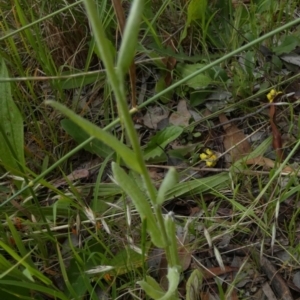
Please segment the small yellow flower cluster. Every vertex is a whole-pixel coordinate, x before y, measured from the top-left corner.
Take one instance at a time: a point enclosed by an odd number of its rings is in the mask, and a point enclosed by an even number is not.
[[[275,98],[275,97],[283,93],[281,91],[277,91],[274,89],[273,89],[267,94],[267,98],[271,104],[274,100]]]
[[[206,166],[209,167],[214,167],[216,164],[218,160],[218,158],[217,156],[211,149],[207,148],[200,154],[200,158],[201,160],[206,162]]]

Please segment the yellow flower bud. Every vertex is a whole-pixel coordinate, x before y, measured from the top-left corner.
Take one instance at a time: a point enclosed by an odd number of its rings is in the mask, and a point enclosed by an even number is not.
[[[272,103],[277,95],[282,94],[282,93],[281,91],[277,91],[274,89],[272,89],[267,95],[267,99],[268,99],[270,103]]]
[[[206,166],[209,167],[214,167],[216,165],[218,158],[217,156],[211,149],[207,148],[200,154],[200,159],[206,162]]]

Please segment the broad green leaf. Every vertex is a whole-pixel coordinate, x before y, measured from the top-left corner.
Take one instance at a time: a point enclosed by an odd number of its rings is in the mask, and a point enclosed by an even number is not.
[[[223,68],[219,66],[215,66],[207,71],[207,73],[211,79],[215,82],[226,82],[229,78],[227,73],[224,68]]]
[[[159,299],[164,296],[165,292],[160,286],[155,279],[149,276],[146,276],[146,281],[139,281],[137,282],[142,288],[146,293],[147,295],[156,300],[157,299]]]
[[[187,34],[187,30],[189,26],[190,26],[192,22],[197,20],[201,20],[205,22],[205,14],[207,6],[207,0],[191,0],[188,6],[187,13],[187,21],[185,25],[184,29],[181,35],[180,40],[181,41],[185,38]]]
[[[89,135],[79,126],[72,121],[68,119],[61,120],[61,124],[64,130],[79,144],[80,144],[89,138]],[[84,147],[84,149],[88,151],[104,158],[105,158],[112,154],[113,150],[104,143],[99,140],[95,139],[94,139],[91,143]]]
[[[207,99],[211,93],[211,91],[207,90],[194,90],[196,91],[191,91],[190,96],[190,104],[193,108],[194,107],[204,104],[208,102]]]
[[[127,174],[119,165],[113,162],[112,167],[114,177],[117,183],[123,190],[131,199],[133,203],[141,218],[142,219],[146,219],[147,223],[147,230],[151,237],[153,244],[161,248],[165,247],[166,241],[163,240],[162,236],[161,231],[158,225],[151,208],[145,196],[137,185]]]
[[[0,151],[0,159],[5,169],[13,173],[13,174],[17,174],[21,171],[25,164],[24,153],[24,147],[23,122],[22,116],[18,108],[12,99],[10,83],[0,83],[0,138],[1,142]],[[4,78],[8,78],[8,72],[3,58],[0,57],[0,77]]]
[[[209,84],[213,83],[213,80],[208,76],[202,73],[200,73],[189,80],[185,82],[188,86],[194,89],[201,89],[206,88]],[[181,63],[177,64],[176,69],[176,70],[178,74],[179,74],[181,78],[184,78],[192,74],[206,66],[203,64],[188,64]]]
[[[178,286],[180,277],[180,274],[177,267],[170,268],[169,266],[167,276],[169,284],[168,291],[166,292],[162,289],[155,279],[149,276],[146,276],[146,281],[140,281],[136,282],[143,288],[147,295],[156,300],[178,300],[177,291]]]
[[[188,13],[187,18],[187,24],[190,25],[192,21],[205,18],[205,14],[207,6],[207,0],[191,0],[188,7],[187,12]]]
[[[162,154],[163,152],[162,148],[163,149],[171,142],[181,135],[182,131],[183,133],[183,128],[179,126],[171,126],[167,127],[163,130],[159,132],[154,136],[151,139],[147,145],[144,151],[144,159],[147,160],[153,158]]]
[[[277,54],[275,55],[280,55],[285,53],[288,54],[292,51],[298,46],[300,45],[300,38],[294,35],[288,35],[288,37],[287,35],[279,46],[274,48],[273,51]]]
[[[53,101],[44,101],[48,104],[58,110],[79,126],[91,136],[93,136],[98,139],[102,141],[117,152],[127,165],[129,167],[135,171],[141,174],[141,169],[138,162],[137,162],[135,157],[135,153],[118,140],[117,138],[98,127],[90,122],[79,116],[69,109],[63,105],[57,102]]]

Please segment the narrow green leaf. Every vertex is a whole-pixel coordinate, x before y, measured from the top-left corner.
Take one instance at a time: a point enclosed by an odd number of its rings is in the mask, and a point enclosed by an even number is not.
[[[62,256],[62,254],[58,245],[58,243],[56,243],[57,247],[56,247],[57,249],[58,259],[62,276],[66,285],[65,290],[66,288],[66,292],[69,292],[69,299],[73,298],[73,296],[76,300],[76,293],[72,285],[71,285],[68,277],[66,268],[64,260]]]
[[[12,222],[10,218],[10,217],[7,216],[6,219],[8,226],[17,248],[21,256],[24,258],[26,257],[26,262],[33,268],[35,268],[34,264],[31,259],[31,258],[28,254],[28,250],[26,250],[24,243],[21,238],[20,236],[20,232],[17,231],[15,226]]]
[[[0,282],[1,287],[0,292],[0,299],[18,300],[22,299],[23,300],[32,300],[32,291],[31,291],[27,288],[22,287],[18,286],[14,286],[14,288],[13,289],[8,287],[1,284],[1,279]],[[13,279],[8,277],[6,279]]]
[[[0,282],[2,278],[7,278],[8,276],[15,279],[20,280],[26,280],[26,279],[23,273],[14,265],[9,262],[5,257],[0,254]]]
[[[178,184],[169,190],[166,195],[166,200],[172,199],[187,194],[191,195],[196,194],[203,193],[209,191],[211,191],[217,189],[217,190],[221,188],[222,187],[226,187],[228,183],[230,180],[228,173],[219,173],[219,174],[211,176],[205,178],[197,179],[186,182],[182,182]]]
[[[178,175],[176,169],[173,167],[171,167],[168,172],[163,181],[159,189],[157,197],[157,204],[162,205],[165,200],[166,193],[178,183]]]
[[[180,265],[178,254],[178,246],[175,229],[175,225],[173,216],[173,212],[169,212],[165,217],[164,222],[167,235],[169,244],[169,246],[171,257],[170,261],[168,261],[168,265],[173,267],[176,266],[176,267]]]
[[[112,167],[114,177],[117,183],[131,199],[135,206],[141,218],[147,220],[147,230],[151,237],[152,242],[158,247],[164,248],[167,242],[163,240],[160,228],[158,227],[157,222],[155,218],[149,203],[148,202],[145,195],[143,194],[141,190],[136,184],[119,165],[113,162]]]
[[[18,108],[12,99],[10,83],[0,83],[0,138],[1,142],[0,151],[0,158],[5,168],[9,171],[15,174],[18,174],[18,171],[22,171],[22,168],[25,164],[24,153],[23,148],[24,150],[23,122],[22,116]],[[3,58],[0,57],[0,77],[4,78],[8,78],[8,72]]]
[[[25,268],[22,273],[23,273],[26,278],[30,281],[34,282],[34,278],[32,276],[30,272],[27,268]]]
[[[91,136],[93,136],[98,139],[105,143],[119,154],[127,165],[129,167],[135,171],[141,173],[140,167],[135,157],[135,153],[118,140],[117,138],[103,130],[97,126],[77,115],[72,111],[63,105],[57,102],[53,101],[44,101],[48,104],[58,110],[79,126],[84,130]]]
[[[14,250],[7,245],[0,241],[0,247],[4,250],[13,258],[17,261],[17,263],[22,265],[26,268],[27,268],[29,272],[41,281],[48,285],[52,284],[51,283],[51,280],[45,276],[38,270],[30,266],[26,261],[26,257],[22,257],[17,254]],[[27,253],[28,257],[33,251],[32,249],[31,251],[28,255]]]
[[[71,136],[72,136],[77,143],[80,144],[89,138],[89,135],[79,126],[72,121],[68,119],[61,120],[61,124],[64,130]],[[84,147],[84,149],[101,157],[105,158],[111,155],[114,151],[104,143],[99,140],[95,139],[93,141]]]
[[[125,74],[129,68],[134,58],[137,44],[137,40],[140,27],[140,23],[143,11],[144,4],[144,0],[134,0],[132,4],[131,8],[126,24],[123,35],[121,46],[119,52],[117,64],[117,68],[120,73],[121,71],[121,76]]]
[[[87,13],[90,23],[92,27],[94,39],[99,51],[99,53],[106,68],[106,73],[110,83],[112,85],[114,92],[119,91],[119,81],[114,68],[114,54],[111,50],[110,43],[107,43],[107,39],[105,33],[103,25],[98,15],[98,11],[94,0],[84,0],[84,2]]]
[[[13,287],[23,287],[31,290],[40,292],[46,294],[52,295],[55,299],[56,298],[64,300],[68,300],[71,299],[66,296],[60,291],[59,291],[53,286],[49,288],[42,285],[28,282],[17,281],[11,280],[0,280],[0,285],[4,287],[5,286],[7,286],[7,290],[13,290]]]
[[[197,297],[198,291],[200,291],[202,286],[203,276],[201,272],[197,269],[195,269],[190,276],[187,282],[186,287],[186,300],[193,300],[198,299],[198,295]]]

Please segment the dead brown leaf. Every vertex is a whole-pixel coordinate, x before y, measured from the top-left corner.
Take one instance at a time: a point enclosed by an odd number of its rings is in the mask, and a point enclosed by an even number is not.
[[[223,126],[223,128],[225,130],[225,134],[224,141],[223,140],[225,150],[230,152],[229,153],[231,158],[231,162],[237,161],[243,157],[248,155],[251,151],[251,146],[242,130],[239,129],[236,125],[232,124],[227,124]],[[219,115],[219,117],[220,123],[224,123],[228,122],[228,120],[224,113],[223,113]]]
[[[208,291],[206,292],[200,292],[200,299],[203,300],[210,300],[212,296],[211,295]]]
[[[150,177],[154,182],[161,181],[164,177],[164,173],[158,168],[149,168],[148,170]]]
[[[299,293],[300,289],[300,273],[299,271],[295,273],[293,279],[293,284],[296,288]]]
[[[171,85],[170,84],[172,83],[172,72],[177,62],[175,58],[171,57],[167,57],[165,58],[161,61],[165,64],[166,68],[167,71],[164,79],[166,88],[167,87]]]
[[[252,158],[247,160],[246,163],[248,165],[257,165],[261,166],[265,169],[272,169],[276,167],[280,167],[280,163],[276,163],[272,160],[268,158],[261,156],[257,156],[259,157]],[[291,167],[287,166],[285,166],[282,170],[282,172],[287,173],[293,173],[294,171]]]
[[[163,253],[160,264],[158,272],[158,276],[161,287],[165,290],[168,290],[168,280],[167,276],[168,270],[168,262],[165,253]]]
[[[184,246],[180,246],[178,250],[178,254],[181,266],[182,266],[182,271],[186,271],[189,267],[191,263],[192,255],[192,253],[183,245]]]
[[[163,76],[164,76],[165,87],[167,87],[171,85],[173,79],[173,75],[172,71],[173,71],[176,65],[177,61],[175,57],[167,56],[162,59],[162,62],[165,66],[165,71]],[[175,53],[176,51],[175,45],[176,41],[174,40],[173,40],[172,36],[166,33],[164,39],[167,40],[166,44],[164,45],[168,48],[171,48]]]
[[[206,279],[215,278],[213,277],[218,276],[232,272],[234,272],[238,271],[238,268],[229,266],[225,266],[224,268],[218,267],[214,267],[207,269],[203,270],[204,276]]]
[[[238,290],[234,289],[231,294],[231,300],[238,300],[239,299],[238,296],[237,291]]]
[[[169,119],[169,122],[174,125],[177,126],[183,126],[185,127],[189,125],[189,121],[191,117],[191,115],[187,108],[187,105],[185,100],[180,100],[177,107],[177,112],[172,113]]]
[[[65,184],[67,184],[67,181],[75,181],[75,180],[87,178],[90,174],[90,172],[86,169],[77,169],[79,170],[75,170],[67,176],[67,180],[65,178],[62,178],[57,180],[52,184],[57,188]]]
[[[272,288],[277,296],[281,299],[289,300],[293,300],[293,298],[289,289],[286,283],[278,272],[277,270],[267,258],[263,257],[261,259],[261,266],[262,270],[267,276],[270,281],[271,285]]]
[[[262,289],[268,300],[277,300],[277,299],[268,282],[265,282],[262,287]]]
[[[169,112],[165,107],[158,106],[154,106],[148,108],[147,112],[142,119],[143,120],[143,124],[149,128],[157,129],[157,124],[164,119],[168,118]]]

